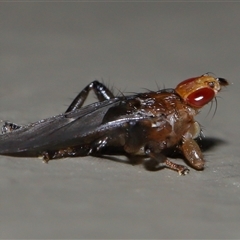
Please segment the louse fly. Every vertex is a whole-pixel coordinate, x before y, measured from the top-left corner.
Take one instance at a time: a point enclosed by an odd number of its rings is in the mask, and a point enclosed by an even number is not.
[[[212,101],[220,90],[222,86],[228,86],[228,81],[222,78],[215,78],[206,73],[204,75],[188,79],[178,84],[175,89],[163,89],[155,92],[153,91],[126,96],[121,96],[115,97],[111,91],[104,85],[97,81],[93,81],[80,92],[68,108],[65,113],[23,126],[8,122],[4,123],[0,137],[0,154],[3,155],[27,157],[40,157],[46,162],[53,159],[91,155],[95,156],[104,154],[104,150],[109,149],[121,149],[127,156],[143,155],[148,159],[153,160],[158,169],[165,168],[169,168],[176,171],[180,174],[186,175],[190,170],[185,166],[174,163],[167,156],[167,152],[177,150],[181,152],[189,166],[197,170],[203,170],[205,162],[201,151],[198,145],[194,139],[201,133],[200,125],[194,119],[195,116],[203,106]],[[93,90],[99,101],[95,103],[82,107],[88,95],[91,90]]]

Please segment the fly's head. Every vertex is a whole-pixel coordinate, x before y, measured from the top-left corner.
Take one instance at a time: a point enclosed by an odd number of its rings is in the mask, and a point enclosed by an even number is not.
[[[223,78],[214,78],[214,77],[207,74],[205,74],[201,76],[188,79],[178,84],[175,90],[180,97],[189,105],[194,108],[198,109],[203,107],[206,104],[213,100],[221,89],[222,86],[226,86],[229,84],[227,80]]]

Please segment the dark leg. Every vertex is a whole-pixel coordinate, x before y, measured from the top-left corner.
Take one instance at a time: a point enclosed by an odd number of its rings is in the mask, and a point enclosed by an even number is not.
[[[85,87],[77,96],[73,101],[66,111],[66,113],[69,112],[73,111],[77,109],[81,108],[85,101],[90,91],[90,90],[94,90],[95,93],[99,101],[102,101],[110,99],[115,97],[114,96],[113,93],[103,84],[95,80]]]
[[[94,90],[95,93],[99,101],[102,101],[110,99],[115,97],[114,96],[113,93],[103,84],[95,80],[85,87],[77,96],[73,101],[66,111],[66,113],[81,108],[85,101],[90,91],[90,90]],[[8,133],[20,128],[21,126],[14,123],[9,122],[5,122],[1,129],[2,134]]]
[[[43,151],[40,155],[39,153],[39,157],[43,159],[43,162],[48,163],[48,161],[53,160],[70,157],[85,156],[87,156],[90,148],[89,147],[88,145],[84,145],[75,147],[70,147],[63,149],[46,151]]]
[[[54,150],[48,151],[44,151],[39,155],[43,160],[46,163],[51,160],[56,159],[71,157],[85,156],[90,155],[97,155],[107,144],[108,137],[104,137],[106,138],[99,139],[94,142],[90,144],[81,145],[73,147],[69,147],[64,149]]]
[[[5,122],[1,129],[2,133],[3,134],[8,133],[20,128],[21,126],[14,123],[9,122]]]

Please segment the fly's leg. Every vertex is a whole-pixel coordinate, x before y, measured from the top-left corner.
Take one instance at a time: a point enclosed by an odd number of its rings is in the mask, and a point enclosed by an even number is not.
[[[18,129],[22,127],[21,126],[11,122],[5,122],[1,129],[2,134],[8,133]]]
[[[45,151],[44,151],[38,156],[42,159],[44,163],[48,163],[48,161],[56,159],[71,157],[84,156],[91,155],[95,155],[101,151],[107,144],[108,137],[107,137],[100,139],[90,144],[81,145],[73,147],[69,147],[64,149]]]
[[[84,156],[88,155],[90,146],[86,144],[87,145],[82,145],[74,147],[70,147],[63,149],[57,150],[43,151],[39,156],[43,161],[44,163],[48,163],[48,161],[53,160],[70,157]]]
[[[149,148],[145,148],[145,152],[151,159],[157,161],[153,164],[155,165],[154,168],[157,169],[168,168],[178,172],[180,176],[181,175],[185,175],[189,173],[189,169],[186,167],[182,165],[177,164],[172,162],[164,155],[161,152],[157,151],[153,151],[153,149]]]
[[[187,161],[194,169],[198,170],[202,170],[204,169],[204,165],[205,161],[204,161],[202,153],[198,145],[195,140],[191,139],[184,139],[181,147],[180,148],[185,157]]]
[[[103,84],[96,80],[95,80],[85,87],[77,96],[70,105],[66,111],[66,113],[69,112],[73,111],[77,109],[81,108],[85,101],[90,91],[93,90],[97,97],[99,101],[102,101],[110,99],[115,97],[114,96],[113,93]]]
[[[39,157],[42,158],[42,159],[44,163],[48,163],[48,161],[55,159],[65,158],[70,156],[74,156],[75,154],[75,149],[71,148],[65,148],[67,149],[62,149],[55,151],[45,151],[41,153]]]
[[[144,148],[144,151],[146,155],[150,157],[149,161],[145,162],[145,167],[150,170],[157,170],[165,168],[169,168],[173,170],[178,172],[181,175],[186,175],[189,171],[188,167],[171,162],[165,155],[161,153],[159,148],[159,144],[152,143],[148,143]],[[144,122],[144,121],[140,124],[133,121],[129,123],[124,149],[127,153],[134,154],[138,152],[141,148],[141,147],[145,145],[146,134],[146,130],[149,125],[148,121]]]

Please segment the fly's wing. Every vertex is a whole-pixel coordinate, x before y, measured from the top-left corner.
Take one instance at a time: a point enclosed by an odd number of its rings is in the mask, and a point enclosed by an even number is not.
[[[92,135],[101,125],[104,117],[109,108],[116,106],[121,102],[121,98],[116,98],[92,104],[75,111],[56,116],[31,124],[30,124],[6,134],[0,135],[0,154],[7,155],[16,155],[19,153],[35,152],[58,149],[85,143],[90,132]]]

